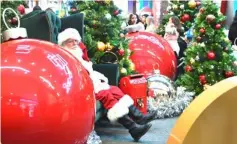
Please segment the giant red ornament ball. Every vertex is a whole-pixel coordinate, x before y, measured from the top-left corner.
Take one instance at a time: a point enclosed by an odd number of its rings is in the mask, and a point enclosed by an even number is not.
[[[213,51],[209,51],[207,54],[207,58],[210,60],[214,60],[215,58],[215,53]]]
[[[173,51],[173,50],[168,42],[160,36],[152,33],[146,32],[137,32],[135,33],[129,33],[126,37],[130,39],[129,45],[129,49],[134,52],[133,53],[130,58],[132,58],[131,59],[135,65],[135,71],[147,75],[154,72],[152,71],[155,69],[159,69],[161,74],[166,76],[172,79],[174,79],[176,72],[176,68],[177,64],[176,57]]]
[[[86,71],[79,62],[71,55],[55,44],[49,42],[29,39],[22,39],[5,42],[1,46],[1,90],[1,142],[4,144],[20,143],[29,144],[41,144],[45,143],[49,144],[58,143],[62,144],[75,143],[85,143],[89,134],[93,128],[95,116],[95,102],[92,83]]]

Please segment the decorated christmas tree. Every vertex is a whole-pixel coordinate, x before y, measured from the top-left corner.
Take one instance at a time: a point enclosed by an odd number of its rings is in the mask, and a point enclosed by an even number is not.
[[[7,8],[11,8],[16,12],[19,17],[20,17],[25,14],[25,8],[26,4],[24,0],[16,0],[18,1],[13,0],[10,0],[6,1],[1,1],[1,35],[6,29],[7,31],[7,27],[5,26],[3,18],[2,19],[3,11]],[[5,13],[5,15],[3,17],[5,18],[6,24],[10,27],[17,27],[18,21],[17,16],[16,18],[16,14],[9,10],[8,9]]]
[[[73,1],[72,6],[70,13],[80,12],[85,14],[85,28],[86,34],[85,32],[84,42],[88,49],[88,54],[91,59],[94,63],[118,63],[120,67],[120,71],[122,76],[128,75],[134,72],[134,65],[129,58],[131,52],[128,48],[128,40],[126,40],[124,36],[121,32],[121,25],[123,21],[121,16],[119,16],[121,10],[119,10],[117,6],[114,5],[113,1],[109,0],[104,1],[100,0],[90,1],[85,0],[83,1]]]
[[[235,58],[230,54],[233,52],[232,50],[230,41],[226,37],[224,30],[224,26],[223,24],[225,20],[225,16],[221,13],[220,13],[219,9],[215,3],[210,0],[206,0],[203,5],[198,14],[196,19],[193,31],[194,35],[192,42],[185,52],[186,57],[184,61],[185,65],[185,74],[180,76],[176,82],[177,85],[182,86],[186,88],[190,91],[194,91],[197,95],[203,91],[205,85],[212,85],[226,78],[233,76],[237,74],[237,67],[234,66]]]
[[[200,9],[201,2],[197,0],[181,0],[183,1],[177,0],[171,0],[168,7],[167,8],[166,17],[165,15],[163,19],[157,30],[157,34],[164,36],[165,32],[165,25],[166,25],[168,21],[171,16],[175,16],[179,17],[182,24],[182,26],[184,30],[184,32],[188,30],[192,27],[194,20],[195,17],[198,12],[199,7]],[[180,34],[183,35],[183,34],[184,33]]]

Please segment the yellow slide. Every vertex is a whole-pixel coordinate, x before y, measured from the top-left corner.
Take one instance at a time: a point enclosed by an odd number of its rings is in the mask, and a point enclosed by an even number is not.
[[[224,80],[210,87],[198,96],[189,106],[183,113],[177,121],[173,129],[172,130],[168,139],[167,144],[237,144],[237,76],[235,76]]]

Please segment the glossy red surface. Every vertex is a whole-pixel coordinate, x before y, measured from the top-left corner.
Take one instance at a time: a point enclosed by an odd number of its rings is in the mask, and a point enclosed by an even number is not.
[[[6,42],[1,45],[1,119],[1,142],[4,144],[20,143],[29,144],[29,143],[34,144],[40,143],[45,144],[54,143],[59,144],[76,144],[84,143],[93,128],[95,116],[95,99],[93,91],[93,86],[88,74],[79,62],[71,55],[56,45],[49,42],[30,39],[20,39],[22,40],[17,40]]]
[[[146,32],[138,32],[134,33],[127,34],[127,38],[130,38],[129,48],[134,51],[134,52],[131,57],[130,57],[133,62],[135,65],[135,70],[140,73],[144,74],[148,74],[153,72],[154,69],[159,69],[161,74],[162,74],[172,79],[174,79],[176,73],[176,69],[177,63],[176,57],[171,47],[167,41],[160,36],[152,33]]]

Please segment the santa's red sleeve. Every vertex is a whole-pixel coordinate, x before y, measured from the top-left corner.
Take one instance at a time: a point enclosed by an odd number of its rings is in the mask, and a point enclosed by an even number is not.
[[[86,61],[90,61],[90,60],[87,54],[87,49],[85,45],[81,42],[80,41],[79,46],[82,50],[83,54],[82,58]]]

